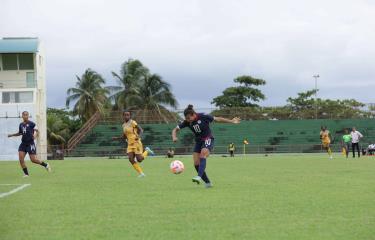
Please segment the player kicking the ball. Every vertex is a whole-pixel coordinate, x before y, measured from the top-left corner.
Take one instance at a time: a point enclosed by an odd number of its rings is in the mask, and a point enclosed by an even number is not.
[[[214,121],[217,122],[239,124],[240,122],[240,118],[227,119],[220,117],[215,117],[201,113],[196,113],[194,110],[192,105],[189,105],[184,111],[185,120],[172,130],[172,138],[174,142],[178,142],[177,133],[180,129],[187,127],[194,133],[195,137],[195,144],[193,156],[194,164],[195,168],[198,173],[198,176],[192,178],[192,181],[198,184],[200,184],[203,179],[207,188],[212,187],[211,183],[205,172],[206,166],[206,160],[213,148],[214,144],[214,138],[211,132],[210,127],[210,123]]]
[[[143,129],[138,125],[136,121],[132,120],[131,116],[131,112],[126,109],[123,113],[124,122],[122,126],[123,130],[123,136],[119,137],[113,137],[112,140],[119,140],[125,138],[128,144],[127,150],[127,154],[130,162],[139,175],[139,177],[144,177],[145,175],[139,163],[143,161],[149,154],[154,155],[153,151],[147,146],[144,151],[142,143],[139,136],[143,133]]]
[[[14,134],[9,134],[8,137],[22,136],[21,143],[18,149],[19,157],[19,161],[24,173],[24,177],[28,177],[29,175],[27,167],[24,160],[27,153],[28,153],[31,161],[36,164],[43,166],[46,170],[50,172],[51,168],[49,164],[44,162],[37,159],[36,152],[36,148],[34,140],[38,136],[38,131],[35,123],[29,120],[29,113],[25,110],[22,114],[23,122],[19,124],[19,131]]]

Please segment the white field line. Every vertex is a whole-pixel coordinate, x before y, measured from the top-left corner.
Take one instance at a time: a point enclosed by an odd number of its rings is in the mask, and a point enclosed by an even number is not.
[[[32,184],[0,184],[0,186],[2,185],[4,186],[17,185],[20,187],[17,187],[8,192],[2,193],[0,193],[0,198],[2,198],[10,195],[22,190],[23,189],[31,185]]]

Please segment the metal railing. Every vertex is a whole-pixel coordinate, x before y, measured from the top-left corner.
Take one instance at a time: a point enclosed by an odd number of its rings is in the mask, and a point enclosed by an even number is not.
[[[74,149],[77,144],[81,141],[92,128],[95,127],[98,122],[101,118],[101,116],[99,112],[96,112],[82,127],[82,128],[77,131],[69,140],[67,146],[67,151],[70,151]]]
[[[286,144],[284,145],[244,145],[236,147],[235,154],[265,154],[288,153],[322,153],[327,151],[319,144]],[[70,152],[66,152],[65,156],[72,157],[97,157],[126,156],[126,147],[119,146],[110,148],[105,147],[101,148],[88,148],[76,150]],[[176,155],[188,155],[192,154],[193,144],[189,145],[172,148]],[[157,156],[164,156],[171,147],[169,146],[160,146],[152,148]],[[225,155],[228,154],[228,146],[220,145],[214,147],[213,154]],[[331,144],[332,151],[337,153],[342,151],[342,144]],[[368,143],[362,142],[360,149],[367,149]]]

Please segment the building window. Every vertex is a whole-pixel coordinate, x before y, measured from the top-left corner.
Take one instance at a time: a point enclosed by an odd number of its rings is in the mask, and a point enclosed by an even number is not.
[[[1,54],[2,58],[3,71],[4,70],[33,70],[34,68],[34,60],[33,58],[34,54],[30,53],[11,54],[3,53],[5,54]]]
[[[2,54],[2,58],[3,70],[18,70],[17,54]]]
[[[29,88],[35,88],[36,86],[34,75],[35,75],[34,72],[27,72],[26,75],[26,87]]]
[[[32,103],[33,101],[33,92],[31,91],[27,91],[23,92],[3,92],[2,95],[2,103]]]
[[[18,54],[19,68],[21,70],[30,70],[34,69],[33,54],[27,53],[20,53],[22,54]]]

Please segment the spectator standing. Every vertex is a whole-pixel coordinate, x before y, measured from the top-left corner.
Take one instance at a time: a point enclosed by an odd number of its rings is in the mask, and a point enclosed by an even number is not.
[[[363,138],[363,135],[358,131],[357,131],[355,127],[353,127],[351,132],[351,136],[352,140],[351,139],[352,145],[352,150],[353,158],[355,158],[355,149],[357,149],[358,154],[358,158],[360,157],[360,153],[359,144],[361,138]]]

